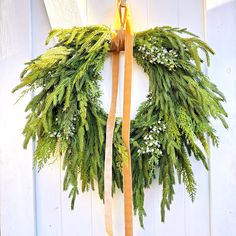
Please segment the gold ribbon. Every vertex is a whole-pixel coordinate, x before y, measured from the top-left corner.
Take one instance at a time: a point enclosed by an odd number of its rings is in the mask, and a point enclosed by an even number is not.
[[[123,188],[124,194],[125,228],[125,236],[133,236],[133,211],[132,188],[131,156],[130,155],[130,144],[129,140],[130,132],[130,119],[131,97],[132,73],[133,47],[133,30],[129,5],[121,6],[120,1],[118,1],[115,20],[113,27],[116,32],[113,36],[111,48],[112,54],[112,95],[110,109],[108,116],[106,130],[105,166],[104,175],[105,220],[106,230],[109,236],[113,236],[112,221],[112,151],[113,135],[115,124],[115,120],[117,100],[119,76],[119,56],[121,50],[125,50],[125,60],[124,83],[124,97],[123,112],[122,135],[123,142],[127,151],[128,159],[123,161]],[[122,17],[122,8],[124,8],[124,17]]]

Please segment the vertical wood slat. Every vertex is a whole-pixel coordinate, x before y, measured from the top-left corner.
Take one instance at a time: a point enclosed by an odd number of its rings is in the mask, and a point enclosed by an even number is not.
[[[133,63],[133,80],[132,87],[131,118],[135,118],[136,113],[139,106],[141,102],[145,101],[148,94],[148,90],[149,86],[148,77],[143,71],[143,69],[138,66],[134,58]],[[138,216],[134,217],[134,235],[140,236],[145,235],[155,235],[155,223],[156,225],[155,218],[155,198],[152,197],[155,195],[155,188],[145,189],[144,195],[145,193],[144,207],[148,217],[144,217],[144,222],[145,230],[140,227]],[[141,31],[150,28],[148,19],[149,17],[149,0],[130,0],[129,2],[132,11],[134,28],[135,31]],[[123,89],[123,83],[122,86]]]
[[[87,192],[82,193],[81,187],[78,194],[75,205],[75,209],[71,212],[70,205],[70,201],[68,198],[68,191],[66,192],[61,191],[62,203],[62,225],[63,223],[62,232],[62,236],[67,236],[70,231],[70,236],[87,235],[92,236],[92,192],[91,190]],[[77,23],[77,26],[85,26],[87,23],[87,0],[76,0],[77,6],[77,14],[80,14],[80,22]],[[61,172],[61,183],[63,183],[64,176],[64,172]],[[72,27],[72,21],[70,24],[69,27]],[[79,184],[81,186],[80,181]]]
[[[46,167],[41,174],[37,175],[38,191],[37,197],[42,204],[37,208],[41,209],[38,212],[38,219],[39,229],[43,229],[46,231],[40,231],[39,235],[58,235],[56,236],[68,235],[68,231],[71,236],[81,235],[91,235],[91,193],[80,193],[76,200],[75,208],[72,212],[70,209],[70,200],[68,197],[68,191],[63,193],[63,185],[64,173],[62,170],[62,160],[59,160],[51,165]],[[69,28],[86,24],[86,1],[84,0],[67,2],[63,1],[45,0],[46,9],[52,28]],[[47,179],[51,179],[51,184],[45,184]],[[40,11],[46,11],[42,5]],[[50,185],[51,190],[47,189]],[[44,38],[47,36],[44,32]],[[43,203],[49,203],[44,206]],[[42,192],[44,196],[41,196]]]
[[[8,1],[0,1],[0,48],[0,59],[2,59],[6,58],[11,55],[17,52],[20,45],[19,42],[17,45],[17,42],[14,42],[14,34],[15,26],[11,21],[14,16],[13,14],[14,10],[13,8],[13,11],[10,11],[9,7],[11,3],[11,1],[9,5]],[[27,15],[25,16],[29,16],[28,14],[31,12],[27,12]]]
[[[208,172],[204,167],[201,162],[197,161],[192,156],[191,161],[194,174],[197,185],[196,200],[192,203],[185,189],[185,235],[198,236],[196,235],[208,236],[210,232],[209,221],[210,214],[209,209],[209,177],[210,171]],[[179,0],[179,26],[184,28],[188,28],[192,32],[198,35],[201,39],[205,40],[205,29],[204,22],[205,24],[204,5],[204,0]],[[203,70],[206,69],[202,65]]]
[[[224,235],[231,236],[235,236],[236,214],[236,159],[236,147],[235,143],[236,137],[236,82],[236,43],[235,39],[236,35],[236,23],[235,19],[236,11],[236,1],[219,1],[207,0],[207,40],[216,52],[216,54],[212,60],[208,73],[212,81],[217,84],[220,90],[225,94],[227,102],[224,106],[229,115],[227,121],[229,125],[229,129],[227,131],[221,126],[220,122],[214,122],[214,125],[220,138],[220,143],[219,148],[211,148],[211,188],[212,192],[211,203],[211,226],[212,236],[219,236]]]
[[[178,206],[176,210],[176,200],[172,207],[172,211],[179,213],[181,212],[181,208],[183,207],[182,213],[182,217],[175,216],[175,218],[178,218],[178,225],[181,225],[178,232],[174,231],[178,235],[208,235],[209,231],[209,227],[208,196],[208,175],[206,171],[202,166],[202,164],[195,161],[193,161],[193,167],[197,183],[198,181],[198,189],[196,201],[193,205],[188,197],[186,192],[182,186],[178,186],[176,192],[175,199],[177,196]],[[154,15],[157,19],[157,21],[159,16],[161,18],[159,20],[161,25],[169,25],[181,27],[186,27],[190,30],[203,37],[203,24],[204,20],[203,11],[203,6],[202,8],[203,1],[198,1],[194,0],[190,1],[180,0],[175,2],[171,1],[165,1],[164,5],[161,4],[155,1],[157,6],[155,7],[150,6],[150,9],[159,9],[158,5],[163,7],[160,11],[161,14]],[[169,235],[171,232],[168,233],[168,223],[166,222],[165,224],[163,233]],[[196,218],[198,215],[202,215],[205,217],[201,217],[195,224]],[[150,19],[151,24],[155,20],[151,14]],[[169,222],[168,215],[166,221],[167,221]],[[171,9],[175,8],[175,12]],[[170,10],[171,12],[171,18],[170,15]],[[160,229],[159,226],[156,227]],[[158,231],[160,234],[160,230]]]
[[[61,234],[61,217],[60,194],[60,161],[56,161],[53,165],[47,165],[38,173],[37,168],[35,171],[35,186],[36,210],[37,236],[43,235],[60,236]],[[33,0],[32,3],[32,9],[31,7],[32,15],[32,47],[32,58],[34,58],[45,52],[46,48],[44,43],[47,35],[50,30],[50,26],[43,1],[39,0]]]
[[[86,19],[84,12],[84,8],[86,1],[82,0],[72,0],[68,1],[62,0],[44,0],[44,1],[47,11],[50,23],[52,28],[69,28],[80,25],[85,23]]]
[[[88,18],[87,25],[98,24],[105,24],[112,25],[113,19],[115,13],[116,5],[116,1],[104,0],[99,4],[93,0],[87,0],[87,20]],[[96,190],[92,192],[92,197],[91,201],[92,207],[92,220],[91,224],[92,232],[92,236],[98,235],[98,234],[102,235],[106,235],[105,227],[104,212],[104,207],[103,203],[98,196],[98,191],[96,186]],[[102,74],[104,81],[102,84],[103,95],[104,107],[107,111],[109,110],[111,94],[111,76],[112,72],[111,71],[112,67],[111,58],[109,57],[106,61]],[[122,227],[120,227],[119,232],[122,231],[120,235],[124,235]],[[117,221],[116,216],[113,215],[113,220]],[[119,96],[118,101],[117,107],[119,112]],[[114,201],[113,203],[113,211],[114,213]],[[116,224],[113,225],[116,227]]]
[[[152,197],[154,198],[154,204],[155,212],[154,210],[155,224],[155,235],[167,235],[165,236],[174,235],[185,235],[185,226],[184,209],[185,205],[184,204],[185,199],[184,190],[184,186],[176,184],[175,188],[175,192],[174,201],[171,206],[171,211],[166,210],[166,216],[165,223],[161,223],[160,208],[160,204],[162,196],[162,186],[158,185],[158,180],[157,179],[153,187],[155,191]],[[179,23],[179,0],[168,0],[164,1],[158,0],[150,0],[149,23],[151,27],[157,26],[169,25],[173,26],[178,27]]]
[[[11,89],[19,83],[19,74],[23,68],[23,63],[31,58],[31,0],[16,1],[10,0],[1,0],[0,5],[0,45],[2,54],[0,60],[1,79],[0,94],[0,131],[0,221],[0,231],[2,236],[28,235],[35,235],[34,207],[33,184],[32,159],[32,149],[30,143],[27,151],[22,149],[23,138],[22,131],[25,121],[25,117],[24,108],[29,100],[29,96],[27,96],[20,102],[16,105],[15,103],[19,94],[11,95]]]
[[[162,26],[167,25],[174,26],[172,27],[178,26],[178,18],[179,14],[178,9],[179,5],[178,4],[179,0],[172,0],[174,1],[169,0],[165,1],[161,0],[149,0],[149,14],[148,19],[149,23],[149,27]]]

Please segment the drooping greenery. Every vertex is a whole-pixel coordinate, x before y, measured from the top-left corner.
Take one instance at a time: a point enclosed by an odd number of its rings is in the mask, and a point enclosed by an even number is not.
[[[137,33],[134,39],[134,56],[137,62],[149,76],[149,94],[146,101],[141,104],[135,119],[131,123],[131,146],[133,185],[133,200],[135,212],[138,212],[141,225],[143,226],[144,206],[144,189],[149,188],[157,177],[163,188],[163,195],[161,203],[162,222],[165,216],[165,208],[169,209],[174,195],[175,176],[177,172],[179,182],[183,182],[193,201],[196,193],[196,186],[190,160],[193,157],[203,163],[206,168],[209,151],[207,136],[212,140],[213,145],[218,145],[218,139],[210,121],[211,117],[221,120],[226,129],[227,125],[224,119],[227,115],[221,103],[225,101],[224,96],[201,70],[201,64],[204,60],[199,57],[199,48],[202,52],[209,66],[210,60],[209,54],[214,54],[213,50],[196,36],[184,29],[168,27],[157,27],[146,31]],[[34,162],[40,169],[54,156],[63,156],[65,173],[64,182],[64,190],[70,190],[71,205],[74,209],[74,203],[79,190],[79,178],[81,182],[83,192],[98,185],[99,195],[103,200],[104,188],[104,165],[105,135],[107,114],[103,109],[100,99],[101,95],[100,84],[102,80],[100,73],[110,49],[111,39],[111,29],[105,26],[92,26],[69,29],[55,29],[48,36],[47,43],[53,38],[57,39],[57,44],[42,55],[28,63],[21,75],[21,82],[13,91],[23,88],[22,96],[28,92],[33,91],[35,95],[25,109],[28,113],[27,120],[23,133],[25,137],[24,147],[26,148],[30,139],[37,141],[34,157]],[[122,121],[117,118],[113,143],[114,147],[113,156],[113,194],[116,188],[122,189],[122,162],[127,156],[122,142],[121,131]]]

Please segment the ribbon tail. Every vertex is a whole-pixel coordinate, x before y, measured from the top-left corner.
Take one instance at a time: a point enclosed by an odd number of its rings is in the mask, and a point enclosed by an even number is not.
[[[128,160],[124,160],[123,165],[123,182],[124,198],[125,220],[125,236],[133,236],[133,204],[132,181],[131,159],[130,150],[130,123],[131,101],[131,97],[132,75],[132,71],[133,49],[133,32],[130,11],[128,5],[127,7],[126,12],[126,17],[125,40],[125,61],[124,84],[124,93],[123,114],[122,137],[125,146],[128,154]]]
[[[105,218],[106,230],[109,236],[113,236],[112,223],[112,152],[113,138],[115,123],[116,110],[117,100],[118,89],[119,75],[119,52],[113,52],[112,57],[112,91],[112,96],[109,114],[108,116],[106,128],[106,137],[105,158],[104,182],[105,204]]]

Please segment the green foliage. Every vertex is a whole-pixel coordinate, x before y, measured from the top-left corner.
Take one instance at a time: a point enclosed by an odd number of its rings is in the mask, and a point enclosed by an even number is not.
[[[134,56],[137,62],[149,76],[149,94],[146,101],[141,104],[135,118],[131,123],[131,145],[134,211],[138,213],[141,226],[143,226],[143,218],[146,214],[144,207],[144,189],[150,187],[156,177],[163,188],[161,206],[161,217],[163,222],[165,217],[165,209],[169,209],[173,199],[177,173],[179,182],[183,182],[193,201],[196,193],[196,186],[190,160],[194,158],[202,162],[206,168],[209,151],[207,135],[214,145],[218,145],[218,138],[210,122],[211,118],[219,119],[226,129],[227,125],[224,119],[227,115],[222,105],[225,100],[224,96],[201,70],[201,65],[203,61],[199,56],[199,50],[202,50],[209,66],[209,55],[214,53],[210,47],[196,36],[184,29],[168,27],[157,27],[146,31],[137,33],[134,40]],[[111,40],[111,29],[105,26],[92,26],[67,29],[54,29],[48,36],[47,43],[54,37],[57,41],[56,45],[45,53],[28,63],[21,75],[21,83],[12,90],[14,91],[24,88],[21,97],[32,90],[36,94],[25,108],[28,113],[27,120],[23,133],[25,137],[24,148],[30,140],[38,140],[34,156],[34,163],[38,165],[40,169],[54,156],[63,156],[64,182],[64,190],[70,190],[71,207],[74,208],[75,200],[81,186],[82,192],[94,187],[97,182],[100,199],[104,198],[104,167],[105,137],[107,114],[103,109],[100,101],[101,93],[99,85],[102,79],[100,73],[110,48]],[[120,119],[117,119],[114,135],[113,146],[113,180],[112,193],[118,188],[122,190],[123,186],[122,177],[122,164],[127,158],[127,153],[122,141]]]
[[[164,222],[165,208],[169,209],[174,196],[175,175],[175,171],[178,175],[179,181],[183,181],[192,200],[194,200],[196,192],[196,186],[189,158],[193,156],[198,160],[202,161],[205,167],[208,168],[206,155],[209,155],[209,149],[206,134],[212,140],[213,145],[218,145],[218,139],[210,122],[210,117],[221,120],[226,129],[228,126],[224,119],[227,115],[221,103],[225,101],[224,96],[201,70],[201,66],[202,60],[199,56],[199,49],[203,51],[206,55],[208,66],[210,63],[209,58],[209,54],[214,54],[213,50],[204,42],[184,29],[179,29],[168,27],[156,28],[136,34],[134,49],[134,56],[137,62],[149,76],[149,89],[152,105],[149,100],[142,106],[137,115],[135,120],[135,124],[142,127],[148,124],[152,119],[161,120],[166,124],[167,130],[160,136],[162,153],[156,165],[159,171],[159,183],[163,185],[163,196],[161,204],[162,220]],[[155,48],[166,49],[166,54],[174,49],[178,56],[163,62],[159,60],[159,56],[156,52]],[[142,140],[146,133],[142,132],[135,142],[135,146],[141,145]],[[171,71],[168,61],[176,61]],[[180,35],[183,33],[194,37],[185,38]],[[205,154],[198,145],[198,140],[202,144]],[[141,48],[145,48],[145,54],[143,56]],[[150,61],[148,60],[147,51],[149,52]],[[134,153],[132,158],[141,158],[135,157]],[[158,59],[153,63],[154,58]]]

